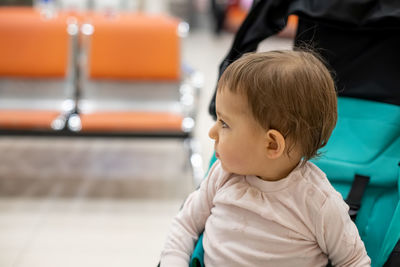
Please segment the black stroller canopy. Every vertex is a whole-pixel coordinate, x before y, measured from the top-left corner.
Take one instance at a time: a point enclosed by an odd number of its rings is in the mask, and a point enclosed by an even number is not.
[[[285,27],[288,16],[292,14],[298,15],[299,23],[294,46],[299,47],[305,46],[311,47],[321,54],[333,72],[339,96],[346,96],[400,105],[400,48],[400,1],[382,0],[339,0],[323,1],[301,0],[286,1],[278,0],[255,0],[249,13],[237,33],[233,43],[227,55],[220,65],[219,72],[219,78],[228,65],[245,53],[255,51],[261,41],[279,32]],[[215,117],[215,92],[209,107],[210,114]]]

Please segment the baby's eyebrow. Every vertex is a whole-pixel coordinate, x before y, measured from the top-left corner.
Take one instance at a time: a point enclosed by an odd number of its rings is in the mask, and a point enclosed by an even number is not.
[[[220,113],[222,112],[216,111],[217,116],[220,117],[224,118],[225,119],[229,117],[225,116],[225,114]]]

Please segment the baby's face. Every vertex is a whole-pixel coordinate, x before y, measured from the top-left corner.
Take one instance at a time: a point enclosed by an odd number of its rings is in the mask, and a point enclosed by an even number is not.
[[[209,135],[215,142],[215,149],[217,158],[221,161],[222,166],[225,171],[243,175],[257,175],[261,166],[265,165],[265,134],[266,132],[253,117],[245,96],[239,93],[233,93],[227,88],[222,88],[217,91],[216,100],[216,104],[217,120],[213,127],[209,130]]]

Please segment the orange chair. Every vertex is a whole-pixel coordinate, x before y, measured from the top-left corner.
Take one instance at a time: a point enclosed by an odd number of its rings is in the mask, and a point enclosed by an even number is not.
[[[48,19],[42,16],[40,12],[32,8],[2,7],[0,11],[0,100],[0,132],[17,131],[50,131],[62,129],[69,113],[72,109],[74,100],[74,79],[75,73],[73,64],[77,38],[78,28],[77,23],[66,14],[59,14],[53,18]]]
[[[113,16],[106,16],[102,14],[92,13],[87,16],[88,23],[82,24],[83,43],[86,59],[81,70],[81,84],[80,99],[78,104],[81,126],[77,128],[71,127],[71,130],[78,130],[85,133],[134,134],[140,133],[149,134],[161,134],[186,135],[192,130],[188,122],[193,120],[194,112],[192,103],[197,89],[187,82],[194,77],[182,73],[180,55],[180,40],[178,33],[180,22],[173,18],[161,15],[146,15],[138,13],[123,13]]]
[[[80,71],[79,96],[77,114],[73,115],[68,122],[69,129],[81,135],[120,136],[140,136],[177,137],[185,139],[189,145],[190,155],[198,158],[192,136],[196,112],[196,97],[201,86],[198,73],[194,71],[182,68],[181,60],[180,33],[184,35],[187,30],[187,25],[174,18],[163,15],[151,15],[139,13],[120,13],[113,15],[109,15],[98,13],[88,13],[81,28],[83,60]],[[201,180],[203,173],[199,169],[202,164],[198,164],[193,168]]]

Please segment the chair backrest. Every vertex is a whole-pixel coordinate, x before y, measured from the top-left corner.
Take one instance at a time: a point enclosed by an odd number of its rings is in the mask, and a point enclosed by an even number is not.
[[[0,34],[1,38],[0,47],[0,77],[64,77],[67,72],[68,55],[69,45],[69,35],[67,31],[67,16],[60,14],[52,19],[47,19],[41,16],[41,13],[31,8],[0,8]]]
[[[88,76],[92,79],[119,79],[132,80],[179,81],[181,69],[180,54],[180,39],[178,35],[178,28],[179,22],[177,19],[162,15],[147,15],[139,13],[120,13],[114,16],[106,16],[102,14],[92,14],[87,17],[87,21],[93,26],[93,31],[89,43],[89,48],[87,52],[88,58]]]

